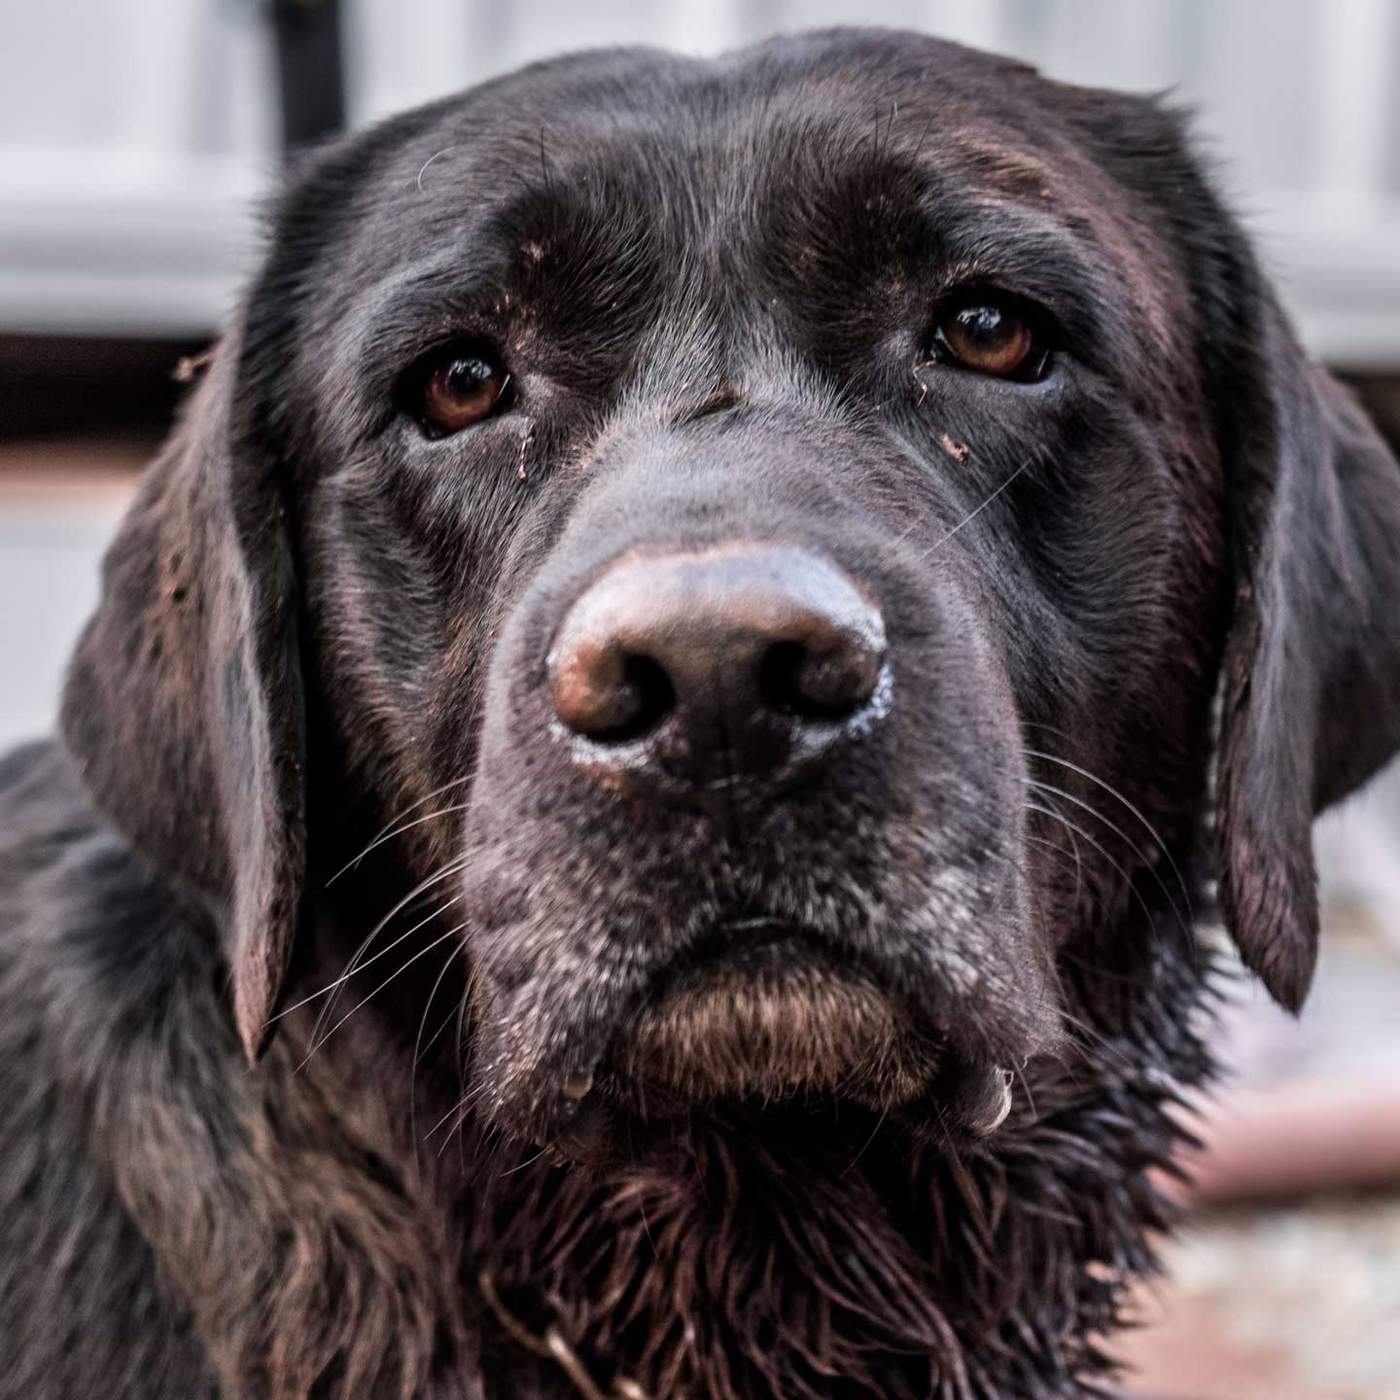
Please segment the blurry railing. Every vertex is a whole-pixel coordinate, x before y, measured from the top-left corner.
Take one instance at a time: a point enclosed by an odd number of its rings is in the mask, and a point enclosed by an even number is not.
[[[350,116],[356,124],[452,90],[523,61],[575,46],[638,41],[709,53],[779,29],[850,22],[912,26],[1023,56],[1065,80],[1142,89],[1170,88],[1198,108],[1227,185],[1257,231],[1314,348],[1331,359],[1358,367],[1395,368],[1400,364],[1400,9],[1395,0],[1030,0],[680,0],[644,7],[629,0],[515,0],[500,6],[457,0],[342,0]],[[218,321],[251,251],[254,197],[272,181],[277,163],[275,73],[259,3],[251,0],[50,0],[43,6],[12,6],[0,55],[0,330],[196,333]]]
[[[227,0],[50,0],[6,7],[0,51],[0,332],[203,334],[222,318],[254,241],[253,204],[275,168],[276,133],[270,57],[259,17],[251,9]]]

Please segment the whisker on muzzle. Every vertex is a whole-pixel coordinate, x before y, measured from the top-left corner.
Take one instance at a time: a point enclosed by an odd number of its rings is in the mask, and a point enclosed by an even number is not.
[[[414,954],[354,1007],[336,1022],[326,1033],[316,1040],[296,1068],[296,1072],[300,1072],[319,1049],[344,1025],[359,1011],[411,966],[447,939],[461,933],[467,925],[459,924],[438,937]]]
[[[326,880],[327,889],[358,864],[369,854],[383,844],[406,831],[436,818],[466,810],[467,803],[454,804],[434,812],[419,817],[402,825],[398,825],[404,817],[446,792],[471,780],[469,774],[454,779],[435,788],[414,802],[401,809],[371,840],[363,849]]]

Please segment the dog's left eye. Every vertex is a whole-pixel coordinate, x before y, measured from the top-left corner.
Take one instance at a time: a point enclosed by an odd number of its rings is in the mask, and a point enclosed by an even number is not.
[[[943,315],[934,331],[934,349],[938,358],[982,374],[1023,383],[1035,382],[1044,377],[1049,364],[1049,349],[1038,334],[1030,318],[1009,302],[981,298],[959,303]]]
[[[416,378],[415,414],[427,430],[435,436],[450,435],[482,421],[503,404],[509,385],[510,375],[484,350],[456,347],[432,359]]]

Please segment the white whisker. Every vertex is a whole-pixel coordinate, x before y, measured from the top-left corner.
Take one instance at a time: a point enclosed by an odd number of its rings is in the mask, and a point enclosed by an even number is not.
[[[955,526],[950,529],[921,556],[924,560],[931,557],[1000,497],[1023,473],[1031,467],[1033,459],[1028,459]]]
[[[1054,763],[1075,772],[1102,789],[1117,800],[1140,822],[1166,859],[1183,893],[1188,919],[1194,923],[1189,887],[1167,844],[1155,827],[1135,805],[1113,786],[1090,771],[1064,758],[1042,751],[1026,748],[1022,751],[1029,757]]]
[[[332,875],[326,882],[327,888],[355,866],[376,847],[399,833],[394,827],[404,817],[450,789],[470,780],[466,775],[441,785],[399,811],[380,831],[365,848]],[[443,809],[418,820],[425,821],[434,816],[444,815],[462,809],[466,804]],[[406,830],[418,822],[413,822],[398,830]]]
[[[316,1052],[341,1027],[410,966],[449,938],[461,933],[466,924],[461,924],[449,930],[435,939],[408,959],[377,987],[341,1018],[320,1039],[315,1042],[297,1067],[295,1072],[300,1072]]]

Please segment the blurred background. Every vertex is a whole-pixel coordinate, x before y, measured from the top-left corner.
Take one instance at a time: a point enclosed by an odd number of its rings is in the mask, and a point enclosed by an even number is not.
[[[1400,0],[711,0],[474,3],[466,0],[0,0],[0,709],[0,747],[50,729],[65,658],[95,594],[97,558],[178,398],[177,363],[208,345],[257,252],[257,213],[290,150],[559,50],[625,41],[710,53],[783,29],[856,22],[913,27],[1026,58],[1060,80],[1171,93],[1198,109],[1202,135],[1228,194],[1251,226],[1312,351],[1353,382],[1394,442],[1400,431]],[[1400,1397],[1400,780],[1393,776],[1319,826],[1327,927],[1318,991],[1301,1026],[1288,1022],[1241,980],[1218,1031],[1236,1071],[1212,1106],[1189,1229],[1169,1250],[1173,1281],[1143,1293],[1144,1329],[1130,1343],[1136,1393],[1187,1400],[1346,1400]]]

